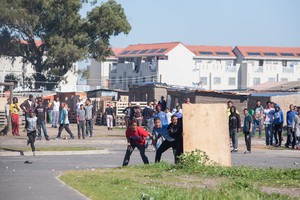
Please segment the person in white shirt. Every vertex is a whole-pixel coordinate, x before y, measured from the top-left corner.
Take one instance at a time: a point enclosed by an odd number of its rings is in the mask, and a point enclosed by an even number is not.
[[[169,125],[171,122],[171,118],[173,114],[171,113],[169,108],[167,107],[165,111],[167,116],[168,122]]]
[[[59,112],[60,104],[59,97],[56,97],[52,104],[52,126],[53,128],[57,128],[59,116]]]
[[[273,145],[273,127],[273,123],[274,119],[275,109],[271,106],[272,104],[269,100],[267,103],[267,107],[268,108],[264,109],[263,115],[264,113],[264,122],[266,138],[266,145]]]

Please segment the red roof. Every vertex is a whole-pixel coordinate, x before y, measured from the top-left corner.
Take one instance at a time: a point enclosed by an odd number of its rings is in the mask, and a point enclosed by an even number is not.
[[[179,42],[172,42],[168,43],[163,43],[143,44],[139,44],[131,45],[122,50],[118,57],[125,57],[150,56],[154,56],[165,55],[169,52],[174,48],[180,44],[182,44]]]
[[[212,57],[236,57],[232,51],[232,47],[230,46],[206,46],[198,45],[200,46],[194,45],[184,45],[197,56]]]
[[[124,48],[113,48],[115,47],[111,48],[111,49],[113,53],[114,54],[108,57],[110,59],[116,59],[117,57]]]
[[[300,57],[300,48],[298,47],[272,47],[254,46],[236,46],[235,48],[241,53],[243,57],[285,57],[287,58]]]

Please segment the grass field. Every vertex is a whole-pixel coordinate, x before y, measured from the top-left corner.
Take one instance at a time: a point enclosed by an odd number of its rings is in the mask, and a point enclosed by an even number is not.
[[[207,166],[206,162],[202,162],[193,156],[186,156],[182,163],[176,166],[163,162],[159,164],[141,165],[122,168],[108,169],[100,169],[93,171],[70,171],[63,174],[60,179],[87,196],[92,199],[103,199],[107,200],[118,199],[168,199],[172,200],[209,199],[239,199],[243,200],[264,199],[300,199],[300,169],[281,169],[271,168],[259,169],[247,167],[233,167]]]

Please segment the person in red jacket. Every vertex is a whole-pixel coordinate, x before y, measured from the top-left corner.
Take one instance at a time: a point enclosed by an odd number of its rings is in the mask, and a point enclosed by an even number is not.
[[[123,163],[123,166],[127,166],[129,163],[130,157],[135,148],[139,148],[138,149],[140,152],[140,154],[144,163],[145,164],[149,164],[149,160],[145,154],[146,145],[145,147],[147,135],[148,136],[153,140],[153,135],[141,127],[138,126],[136,120],[133,120],[131,123],[131,127],[127,128],[126,132],[127,144],[127,148]]]

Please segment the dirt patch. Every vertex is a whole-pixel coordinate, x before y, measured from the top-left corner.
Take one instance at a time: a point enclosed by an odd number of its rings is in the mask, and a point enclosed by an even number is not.
[[[300,197],[300,192],[299,188],[280,188],[268,187],[262,186],[264,187],[260,187],[260,190],[265,193],[270,194],[274,193],[282,195],[287,195],[291,197]]]

